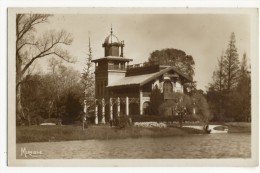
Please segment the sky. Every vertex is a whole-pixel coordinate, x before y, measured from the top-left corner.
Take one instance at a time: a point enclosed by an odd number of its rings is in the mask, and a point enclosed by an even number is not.
[[[63,29],[71,33],[74,39],[72,45],[67,48],[71,54],[77,58],[77,62],[72,66],[82,72],[88,51],[88,39],[90,37],[93,54],[93,59],[104,57],[104,50],[101,45],[110,33],[111,23],[113,28],[113,32],[120,40],[124,40],[125,45],[124,52],[125,57],[133,59],[132,64],[141,63],[148,60],[149,54],[155,50],[159,50],[167,48],[173,48],[183,50],[188,55],[193,56],[195,63],[195,72],[194,81],[197,81],[197,88],[206,91],[209,82],[212,82],[212,75],[217,65],[217,58],[220,57],[221,53],[226,50],[231,33],[234,32],[236,37],[236,45],[239,55],[240,60],[245,51],[250,59],[250,16],[243,14],[63,14],[56,14],[49,18],[49,23],[39,26],[37,34],[52,29],[58,30]],[[40,61],[41,68],[47,68]]]

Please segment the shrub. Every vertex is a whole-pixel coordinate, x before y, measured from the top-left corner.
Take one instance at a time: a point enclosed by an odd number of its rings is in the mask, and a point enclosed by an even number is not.
[[[135,121],[134,126],[139,127],[152,128],[156,127],[157,128],[165,128],[168,126],[164,123],[152,122],[136,122]]]
[[[160,106],[158,110],[159,110],[159,114],[165,116],[172,116],[177,115],[176,109],[178,106],[179,105],[185,106],[187,111],[187,114],[192,114],[192,102],[191,98],[187,95],[180,93],[173,93],[172,92],[171,97],[173,99],[167,100],[162,104]]]
[[[179,122],[179,116],[165,116],[149,115],[133,115],[135,116],[131,116],[133,122]],[[197,118],[193,116],[188,115],[184,117],[184,121],[193,122],[197,121]]]
[[[159,106],[163,103],[163,95],[157,85],[156,85],[154,89],[152,91],[150,97],[150,104],[148,108],[148,114],[151,115],[158,115],[158,110]]]
[[[196,117],[201,123],[208,124],[209,121],[213,118],[211,114],[210,113],[208,104],[204,96],[200,94],[197,94],[193,95],[193,98],[195,102]]]
[[[128,125],[132,125],[130,123],[130,119],[129,118],[131,117],[124,115],[119,116],[115,117],[114,122],[113,120],[113,125],[118,128],[121,129],[127,127]]]

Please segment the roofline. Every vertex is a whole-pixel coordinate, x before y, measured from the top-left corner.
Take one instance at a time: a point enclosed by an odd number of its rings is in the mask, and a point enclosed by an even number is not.
[[[119,85],[111,86],[106,86],[106,88],[111,88],[109,89],[114,88],[112,89],[121,88],[124,87],[122,88],[134,87],[138,87],[139,89],[140,85],[141,84],[127,84],[123,85]]]
[[[97,62],[101,60],[115,60],[129,62],[129,61],[133,61],[133,59],[126,58],[122,57],[118,57],[106,56],[108,57],[104,57],[97,59],[92,60],[91,62]]]
[[[193,81],[193,79],[186,75],[182,73],[174,67],[172,66],[170,67],[169,67],[160,71],[158,74],[156,74],[153,76],[147,79],[141,83],[140,82],[140,86],[142,86],[151,81],[160,76],[166,72],[171,71],[169,70],[173,70],[178,74],[182,76],[186,79],[191,82]]]
[[[139,84],[131,84],[119,85],[111,86],[107,86],[107,88],[114,88],[125,87],[136,86],[140,87],[157,78],[163,74],[171,70],[173,70],[178,74],[183,77],[187,80],[191,82],[193,82],[193,79],[186,75],[181,73],[180,71],[175,68],[176,67],[170,66],[172,67],[169,67],[160,71],[156,74],[147,79]],[[133,76],[128,76],[131,77]]]

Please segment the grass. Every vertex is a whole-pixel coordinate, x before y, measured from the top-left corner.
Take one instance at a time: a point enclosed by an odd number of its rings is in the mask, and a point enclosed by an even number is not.
[[[232,122],[230,123],[225,123],[225,126],[228,126],[228,130],[229,128],[228,132],[231,133],[251,133],[251,123],[241,122]]]
[[[132,127],[128,127],[124,129],[111,128],[107,125],[92,125],[83,131],[81,126],[73,125],[65,125],[61,126],[20,126],[16,128],[16,143],[40,142],[57,141],[82,140],[86,140],[97,139],[101,140],[118,139],[132,138],[147,137],[161,137],[178,136],[182,136],[192,134],[200,134],[204,133],[203,131],[190,128],[180,128],[175,125],[170,127],[164,128],[150,128]],[[251,123],[218,123],[219,125],[223,125],[228,127],[228,133],[251,133]]]
[[[187,128],[169,127],[171,128],[151,128],[129,127],[122,129],[111,128],[108,126],[90,126],[83,131],[81,126],[69,125],[65,125],[63,126],[20,126],[16,128],[16,142],[18,143],[39,142],[58,141],[81,140],[85,140],[98,139],[102,140],[115,139],[134,138],[145,137],[160,137],[177,136],[181,136],[191,134],[199,134],[204,132],[199,130]]]

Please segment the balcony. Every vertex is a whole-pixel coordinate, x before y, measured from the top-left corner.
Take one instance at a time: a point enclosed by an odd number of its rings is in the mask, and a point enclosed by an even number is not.
[[[126,70],[125,66],[113,65],[108,65],[108,70],[119,70],[126,71]]]
[[[142,75],[145,74],[154,73],[159,71],[160,69],[159,64],[153,63],[154,64],[148,63],[141,63],[143,64],[138,64],[128,65],[127,68],[126,76]]]

